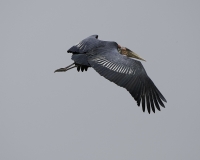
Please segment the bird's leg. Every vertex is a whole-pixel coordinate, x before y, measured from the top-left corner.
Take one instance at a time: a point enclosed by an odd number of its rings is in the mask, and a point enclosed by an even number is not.
[[[64,68],[61,68],[54,71],[54,73],[57,72],[66,72],[66,71],[71,69],[77,67],[75,64],[75,63],[72,64]],[[73,65],[74,65],[74,66],[73,67]]]

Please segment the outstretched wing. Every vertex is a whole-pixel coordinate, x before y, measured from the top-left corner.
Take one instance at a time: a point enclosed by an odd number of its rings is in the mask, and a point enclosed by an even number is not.
[[[98,35],[94,35],[90,36],[83,40],[77,44],[73,46],[67,51],[68,53],[81,54],[85,53],[89,51],[99,44],[100,40],[98,40]]]
[[[122,55],[118,52],[116,43],[114,42],[110,42],[110,44],[105,47],[101,47],[94,50],[88,53],[88,61],[93,68],[102,76],[118,85],[127,89],[132,96],[137,102],[138,106],[140,106],[141,101],[142,103],[142,108],[144,112],[145,110],[145,106],[147,106],[147,109],[150,114],[151,109],[154,113],[155,111],[155,106],[160,112],[160,106],[165,107],[162,101],[166,102],[166,100],[154,84],[152,80],[147,75],[145,70],[140,62]]]

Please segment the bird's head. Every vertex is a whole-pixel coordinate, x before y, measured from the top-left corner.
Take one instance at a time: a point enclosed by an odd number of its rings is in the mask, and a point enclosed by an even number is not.
[[[118,46],[118,50],[120,54],[125,55],[128,57],[129,57],[141,60],[145,61],[147,60],[145,60],[138,55],[136,53],[125,47],[123,47],[119,45]]]

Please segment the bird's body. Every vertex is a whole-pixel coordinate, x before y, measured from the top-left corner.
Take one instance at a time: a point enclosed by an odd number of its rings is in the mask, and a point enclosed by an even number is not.
[[[58,69],[54,72],[64,72],[70,69],[77,67],[77,70],[87,71],[88,67],[92,67],[102,76],[120,86],[127,89],[132,96],[137,102],[139,107],[141,102],[143,111],[145,111],[145,106],[147,106],[148,113],[152,110],[154,113],[156,108],[160,111],[160,106],[165,107],[162,101],[166,102],[166,100],[154,84],[152,80],[148,76],[145,70],[140,61],[131,58],[136,58],[141,60],[145,60],[127,48],[122,47],[115,42],[105,41],[98,40],[98,35],[93,35],[72,46],[67,52],[72,54],[72,59],[74,63],[67,67]]]

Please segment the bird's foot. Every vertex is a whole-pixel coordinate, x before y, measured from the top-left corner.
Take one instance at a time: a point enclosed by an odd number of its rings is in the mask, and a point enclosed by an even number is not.
[[[68,70],[65,68],[61,68],[56,70],[55,69],[54,73],[57,72],[66,72]]]
[[[73,68],[77,67],[77,65],[75,65],[75,63],[72,64],[64,68],[61,68],[54,71],[54,73],[57,72],[65,72]]]

